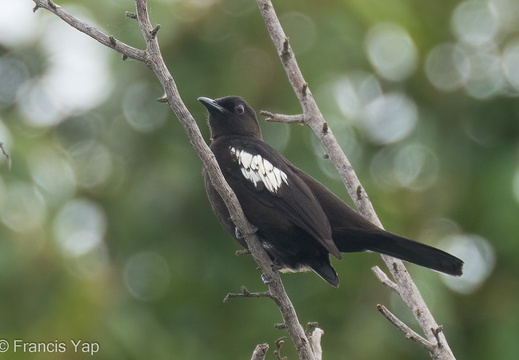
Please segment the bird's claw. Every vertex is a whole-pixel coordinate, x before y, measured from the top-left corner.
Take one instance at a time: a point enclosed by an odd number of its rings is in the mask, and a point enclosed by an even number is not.
[[[243,236],[238,228],[239,227],[235,227],[235,236],[237,239],[241,239],[245,236]],[[250,234],[255,234],[258,230],[258,228],[252,225],[252,233]]]
[[[263,273],[261,274],[261,278],[264,284],[267,285],[270,283],[270,279]]]

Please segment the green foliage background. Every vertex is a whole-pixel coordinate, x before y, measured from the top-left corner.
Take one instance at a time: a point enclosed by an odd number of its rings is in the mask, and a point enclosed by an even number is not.
[[[14,161],[10,172],[3,156],[0,161],[0,340],[34,342],[67,342],[66,353],[35,353],[7,350],[2,359],[83,359],[91,356],[74,352],[69,340],[100,343],[96,359],[247,359],[258,342],[273,342],[286,334],[272,326],[281,320],[274,304],[266,299],[237,300],[224,304],[223,297],[245,285],[251,290],[264,290],[259,274],[251,258],[233,256],[238,246],[219,226],[204,195],[200,164],[174,115],[156,99],[162,95],[159,83],[143,64],[127,60],[93,42],[88,46],[99,49],[94,60],[107,66],[100,98],[90,107],[57,110],[48,103],[62,100],[58,95],[42,97],[32,91],[58,60],[47,49],[52,36],[73,52],[73,44],[59,38],[76,30],[59,24],[53,15],[41,9],[33,15],[36,24],[28,41],[0,44],[0,136]],[[485,92],[494,83],[483,77],[466,78],[451,89],[438,89],[426,72],[428,54],[439,44],[456,44],[470,55],[479,52],[504,55],[518,37],[518,26],[509,20],[519,13],[517,0],[466,3],[395,0],[330,0],[326,1],[276,1],[274,5],[291,40],[301,68],[323,112],[346,151],[387,229],[438,246],[450,244],[439,241],[451,235],[476,236],[483,244],[481,268],[489,267],[489,277],[482,276],[469,291],[459,292],[456,285],[447,286],[441,275],[410,265],[410,271],[445,333],[455,354],[460,359],[513,359],[519,357],[519,285],[517,264],[519,224],[518,91],[507,77],[498,90]],[[150,0],[151,21],[163,25],[159,35],[163,53],[183,97],[207,138],[206,111],[196,100],[199,96],[218,97],[233,94],[244,96],[254,108],[290,114],[300,110],[253,0],[159,1]],[[333,289],[313,274],[284,275],[284,281],[302,322],[317,321],[324,330],[323,345],[326,359],[428,359],[427,352],[406,339],[376,312],[376,303],[383,303],[415,328],[414,320],[398,298],[376,280],[369,268],[383,263],[376,254],[352,254],[334,263],[342,281],[339,289]],[[392,141],[376,141],[358,114],[348,113],[339,88],[356,82],[368,88],[370,83],[382,94],[401,94],[416,112],[416,121],[407,133]],[[347,193],[307,127],[266,124],[260,119],[266,140],[345,199]],[[57,3],[135,47],[144,46],[138,25],[123,14],[134,9],[132,0],[70,0]],[[414,45],[415,61],[398,80],[387,78],[369,57],[369,34],[378,26],[389,23],[408,34]],[[488,7],[499,25],[494,39],[473,47],[462,43],[454,21],[462,5]],[[80,100],[85,79],[69,77],[73,85],[67,96]],[[6,11],[16,2],[30,12],[33,5],[30,0],[3,0]],[[289,359],[297,358],[290,343],[282,349]],[[415,153],[427,159],[412,168]],[[469,85],[476,79],[480,91],[475,96]],[[57,114],[52,121],[37,123],[50,113]]]

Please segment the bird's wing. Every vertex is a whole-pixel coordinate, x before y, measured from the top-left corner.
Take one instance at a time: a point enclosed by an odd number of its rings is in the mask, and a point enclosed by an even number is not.
[[[221,168],[226,170],[228,174],[242,185],[240,189],[246,193],[237,193],[238,197],[246,198],[250,201],[258,201],[267,206],[282,210],[282,215],[315,238],[324,248],[337,258],[341,258],[340,253],[333,241],[331,229],[328,219],[316,197],[305,183],[292,169],[292,165],[278,152],[263,141],[255,140],[246,140],[236,139],[220,151],[230,151],[225,158],[231,160]]]

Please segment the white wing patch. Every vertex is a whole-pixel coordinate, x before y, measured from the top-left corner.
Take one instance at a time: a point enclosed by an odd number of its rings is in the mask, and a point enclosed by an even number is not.
[[[230,153],[237,159],[241,172],[245,178],[253,183],[256,188],[258,188],[259,184],[263,184],[271,193],[277,193],[278,191],[284,183],[288,186],[288,177],[283,171],[275,167],[272,163],[258,155],[253,155],[243,150],[239,150],[233,147],[230,147]]]

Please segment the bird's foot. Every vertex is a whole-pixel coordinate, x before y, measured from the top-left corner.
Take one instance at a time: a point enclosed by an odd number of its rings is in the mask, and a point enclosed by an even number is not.
[[[270,280],[268,276],[263,273],[261,274],[261,278],[264,284],[267,285],[270,283]]]
[[[243,236],[238,228],[239,227],[235,227],[235,236],[237,239],[241,239],[245,236]],[[250,234],[255,234],[258,230],[258,228],[252,225],[252,233]]]

